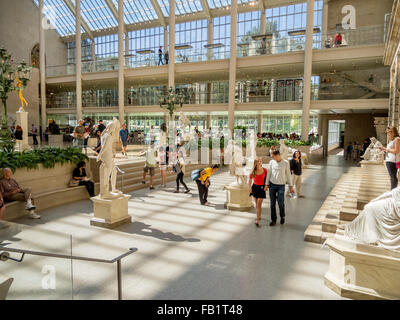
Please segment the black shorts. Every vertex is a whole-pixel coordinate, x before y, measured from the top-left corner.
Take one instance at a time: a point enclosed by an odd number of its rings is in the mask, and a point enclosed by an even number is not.
[[[265,199],[266,197],[266,193],[264,189],[264,186],[260,185],[253,184],[252,187],[252,196],[255,198],[260,198]]]

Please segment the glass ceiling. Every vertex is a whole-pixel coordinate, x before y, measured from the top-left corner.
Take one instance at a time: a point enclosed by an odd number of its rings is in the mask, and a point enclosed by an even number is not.
[[[75,17],[73,12],[75,9],[75,0],[44,0],[44,5],[45,15],[56,29],[61,37],[75,35]],[[118,27],[118,23],[117,19],[108,5],[106,0],[81,0],[81,9],[82,19],[85,24],[85,28],[95,31]],[[158,20],[157,11],[153,8],[151,0],[124,0],[124,20],[125,24],[132,24]],[[203,11],[201,0],[175,0],[175,15],[195,14]],[[231,0],[207,0],[210,9],[224,8],[231,5]],[[165,17],[169,17],[169,0],[155,0]],[[256,0],[238,0],[238,4],[256,3]],[[111,0],[110,2],[118,11],[118,0]],[[37,7],[39,5],[39,0],[33,0]],[[84,27],[81,27],[81,33],[85,32]],[[73,7],[71,11],[68,4]]]

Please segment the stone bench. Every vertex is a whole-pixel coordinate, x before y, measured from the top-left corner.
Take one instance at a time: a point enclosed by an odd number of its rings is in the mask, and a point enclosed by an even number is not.
[[[33,194],[33,196],[37,212],[50,208],[78,201],[89,199],[89,195],[85,187],[86,186],[79,186],[77,187],[68,187],[46,192],[44,193]],[[6,203],[6,208],[4,216],[4,220],[8,221],[12,221],[24,216],[29,213],[25,208],[26,203],[19,201],[14,201]],[[95,184],[95,192],[98,192],[99,184]]]

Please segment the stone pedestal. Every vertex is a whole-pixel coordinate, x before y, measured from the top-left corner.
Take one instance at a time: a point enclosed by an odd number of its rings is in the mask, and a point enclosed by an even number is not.
[[[384,162],[376,161],[370,160],[372,161],[369,161],[363,160],[359,162],[361,166],[361,168],[368,168],[370,166],[383,166],[384,164]]]
[[[28,125],[28,112],[24,111],[17,111],[16,114],[16,123],[21,126],[21,127],[23,131],[22,142],[21,140],[17,140],[17,147],[20,151],[29,150],[31,149],[29,145],[28,136],[28,130],[29,132]]]
[[[131,196],[123,194],[120,198],[106,200],[102,199],[98,196],[90,198],[93,202],[94,210],[94,216],[89,223],[94,226],[102,227],[112,229],[117,227],[123,224],[131,222],[131,218],[128,213],[128,201]]]
[[[227,200],[225,206],[228,210],[247,211],[252,209],[253,205],[252,200],[249,194],[249,189],[247,185],[241,185],[243,186],[237,185],[238,186],[230,185],[225,186]]]
[[[330,260],[329,269],[325,276],[325,285],[341,296],[353,299],[400,299],[400,252],[383,249],[379,247],[353,242],[339,236],[327,240],[327,244],[330,249]]]

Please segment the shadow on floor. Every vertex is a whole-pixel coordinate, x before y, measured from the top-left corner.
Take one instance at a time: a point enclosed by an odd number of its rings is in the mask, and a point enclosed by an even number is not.
[[[127,225],[122,226],[114,230],[118,231],[133,234],[147,236],[166,241],[183,242],[185,241],[190,242],[199,242],[202,240],[195,238],[185,238],[179,235],[174,234],[170,232],[164,232],[157,229],[151,228],[151,225],[140,222],[134,222],[134,223]]]

